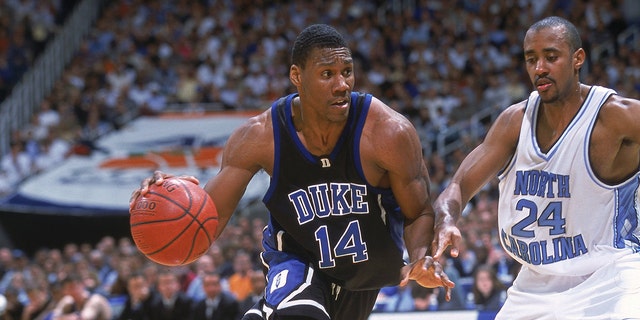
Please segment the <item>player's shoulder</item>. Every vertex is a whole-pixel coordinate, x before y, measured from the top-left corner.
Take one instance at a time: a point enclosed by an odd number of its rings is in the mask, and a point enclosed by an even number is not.
[[[508,107],[499,114],[491,126],[484,141],[486,145],[494,145],[506,146],[509,148],[514,148],[518,142],[528,100],[524,100],[513,104]]]
[[[241,125],[237,128],[236,133],[248,134],[255,136],[260,136],[266,133],[271,134],[272,130],[271,112],[271,108],[270,108],[256,115],[251,117]]]
[[[525,113],[526,107],[527,109],[528,100],[524,100],[513,104],[504,109],[498,116],[494,124],[498,124],[502,126],[507,125],[511,125],[518,128],[520,127]]]
[[[618,94],[611,94],[607,100],[602,107],[605,111],[625,113],[629,112],[636,113],[640,108],[640,100],[623,96]]]
[[[270,109],[251,117],[236,128],[231,135],[225,145],[226,154],[233,155],[237,151],[241,151],[241,154],[247,155],[254,154],[248,158],[256,159],[263,157],[262,152],[270,150],[269,147],[273,145],[273,127],[271,119]]]
[[[387,129],[394,130],[405,130],[409,129],[414,130],[415,128],[408,118],[389,106],[384,102],[374,96],[372,96],[368,114],[367,117],[367,125],[376,130],[383,130]]]
[[[601,108],[598,114],[598,119],[600,124],[608,128],[617,128],[622,131],[626,131],[633,128],[637,128],[640,121],[640,102],[639,100],[627,97],[617,94],[611,94]]]
[[[521,116],[524,114],[528,104],[528,99],[517,102],[515,103],[514,103],[506,108],[505,109],[502,113],[509,117],[514,116]]]

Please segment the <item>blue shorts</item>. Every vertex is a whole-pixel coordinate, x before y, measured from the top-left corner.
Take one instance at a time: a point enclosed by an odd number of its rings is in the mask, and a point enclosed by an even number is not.
[[[322,320],[338,319],[361,320],[367,320],[374,306],[379,290],[349,291],[328,280],[322,273],[315,270],[311,264],[292,254],[278,251],[267,251],[262,253],[261,257],[266,268],[267,282],[264,297],[251,309],[245,315],[243,320],[275,320],[283,316],[294,317],[304,317]]]

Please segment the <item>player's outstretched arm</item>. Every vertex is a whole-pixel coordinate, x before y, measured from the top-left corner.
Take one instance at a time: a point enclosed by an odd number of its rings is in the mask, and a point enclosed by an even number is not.
[[[430,245],[433,239],[434,217],[429,188],[430,184],[428,171],[424,162],[421,143],[414,126],[402,115],[389,111],[390,109],[382,107],[374,110],[378,113],[378,117],[371,117],[378,120],[374,129],[369,131],[375,133],[374,144],[376,165],[386,171],[389,184],[405,218],[404,229],[404,241],[411,263],[401,269],[401,285],[406,285],[409,280],[415,280],[421,285],[428,287],[443,287],[449,292],[454,285],[443,271],[439,263],[429,256]],[[381,103],[377,99],[375,103]]]
[[[521,102],[506,109],[497,119],[490,129],[483,142],[467,155],[460,165],[449,184],[438,197],[434,203],[435,217],[435,238],[432,244],[432,251],[435,259],[439,259],[448,247],[451,247],[451,255],[455,257],[459,254],[459,244],[462,240],[460,232],[456,226],[462,210],[469,200],[505,166],[511,158],[517,145],[525,104]]]

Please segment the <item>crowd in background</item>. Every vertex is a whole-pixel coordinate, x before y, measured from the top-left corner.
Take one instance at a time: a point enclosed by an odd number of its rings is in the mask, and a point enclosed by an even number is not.
[[[82,46],[28,125],[12,134],[11,153],[3,156],[0,171],[0,194],[10,192],[15,185],[31,175],[55,166],[72,154],[86,155],[95,151],[94,141],[106,133],[121,128],[138,115],[154,115],[172,109],[211,108],[218,110],[265,109],[273,99],[293,91],[288,78],[289,50],[295,37],[307,24],[319,22],[335,25],[348,40],[356,63],[356,90],[370,92],[412,120],[424,141],[433,142],[437,134],[485,109],[500,110],[527,97],[531,87],[523,68],[521,40],[529,24],[545,15],[558,15],[568,18],[579,28],[588,56],[592,49],[609,48],[587,62],[584,83],[606,85],[631,98],[640,96],[640,40],[617,41],[618,35],[640,24],[637,10],[625,10],[632,1],[585,0],[421,1],[201,1],[191,0],[169,1],[120,0],[108,2]],[[5,319],[34,319],[35,303],[51,298],[48,311],[70,290],[62,281],[74,275],[81,278],[79,291],[105,296],[114,315],[144,308],[146,299],[162,301],[162,295],[182,295],[194,313],[196,301],[204,301],[205,275],[218,278],[219,286],[241,310],[255,289],[252,275],[260,272],[259,254],[263,220],[235,219],[204,259],[186,267],[165,269],[140,255],[129,239],[106,238],[98,244],[78,243],[59,249],[46,247],[29,257],[17,247],[0,249],[0,291],[6,299]],[[443,291],[412,286],[383,288],[375,312],[498,308],[519,266],[501,250],[497,236],[497,189],[493,181],[467,207],[459,224],[465,240],[458,258],[443,257],[447,273],[458,285],[450,302],[443,301]],[[42,29],[48,37],[53,36],[73,1],[0,0],[0,88],[8,89],[42,49]],[[449,154],[439,154],[433,144],[425,142],[425,156],[436,197],[460,161],[478,141],[470,139]],[[131,299],[133,288],[143,293],[132,306],[121,299]],[[159,275],[168,272],[166,282],[178,281],[160,289]]]
[[[470,116],[482,110],[499,110],[526,97],[531,86],[524,72],[521,40],[528,25],[541,16],[554,14],[567,17],[579,27],[587,53],[595,52],[585,66],[585,82],[614,88],[623,95],[635,97],[640,90],[640,55],[638,51],[638,3],[633,1],[580,0],[426,1],[280,1],[167,1],[121,0],[107,2],[89,34],[29,125],[13,133],[10,153],[3,156],[0,172],[0,194],[7,193],[25,178],[56,165],[70,154],[90,154],[95,148],[94,141],[106,133],[120,128],[137,115],[153,115],[171,108],[264,109],[276,98],[293,90],[288,78],[289,50],[296,35],[309,23],[323,22],[337,26],[348,40],[356,62],[356,90],[370,92],[413,120],[424,142],[426,156],[445,157],[449,172],[458,155],[434,153],[436,136],[449,128],[469,121]],[[41,48],[33,37],[22,36],[34,20],[53,21],[49,34],[55,34],[57,17],[67,1],[59,0],[57,7],[33,0],[4,1],[0,16],[5,38],[0,40],[0,60],[14,61],[16,56],[33,57]],[[636,37],[618,42],[618,36],[634,27]],[[465,152],[477,142],[470,138],[459,152]],[[43,8],[50,11],[46,19],[35,16]],[[469,139],[463,134],[452,139]],[[13,69],[21,69],[13,61]]]
[[[21,0],[7,0],[0,2],[0,101],[4,100],[9,94],[11,90],[33,63],[36,57],[42,52],[49,41],[55,36],[78,0],[27,1]]]

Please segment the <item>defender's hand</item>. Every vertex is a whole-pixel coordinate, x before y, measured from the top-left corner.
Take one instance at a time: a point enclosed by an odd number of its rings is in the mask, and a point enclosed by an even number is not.
[[[451,246],[450,252],[451,256],[455,258],[459,255],[459,245],[462,240],[461,233],[459,229],[456,226],[449,223],[443,223],[437,224],[435,228],[435,236],[432,245],[431,252],[434,253],[434,259],[438,260],[444,253],[448,246]]]

